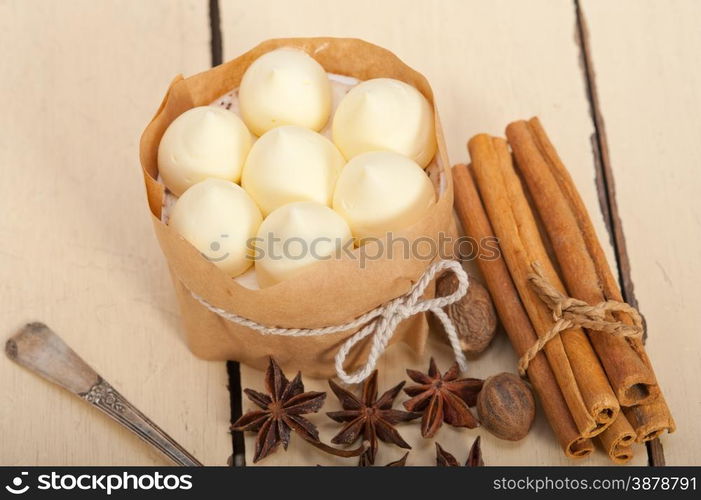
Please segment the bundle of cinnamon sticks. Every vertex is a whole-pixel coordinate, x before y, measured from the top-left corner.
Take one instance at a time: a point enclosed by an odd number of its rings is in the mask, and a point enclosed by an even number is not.
[[[453,168],[455,187],[455,207],[466,233],[477,241],[497,236],[502,254],[497,260],[477,259],[507,334],[526,369],[527,375],[539,395],[546,415],[566,454],[572,457],[585,457],[594,450],[592,438],[597,439],[614,462],[623,463],[633,458],[631,444],[653,439],[665,431],[674,432],[675,425],[660,389],[640,336],[631,333],[641,328],[638,313],[626,306],[584,204],[569,174],[537,118],[511,123],[506,130],[507,140],[483,134],[473,137],[468,144],[472,166],[458,165]],[[598,321],[578,322],[576,312],[568,316],[563,309],[592,310]],[[528,354],[541,338],[542,350]],[[545,338],[554,328],[556,333],[548,342]],[[537,283],[548,287],[549,293],[538,288]]]

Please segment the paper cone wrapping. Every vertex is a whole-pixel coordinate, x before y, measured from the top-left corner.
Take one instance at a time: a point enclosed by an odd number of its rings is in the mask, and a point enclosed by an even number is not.
[[[258,290],[245,288],[221,271],[160,219],[166,189],[158,180],[157,150],[160,140],[168,125],[179,115],[192,107],[206,105],[238,86],[246,69],[260,55],[280,47],[294,47],[305,51],[314,58],[329,72],[364,80],[380,77],[390,77],[409,83],[425,95],[434,108],[438,149],[431,174],[438,193],[437,202],[421,219],[405,230],[394,234],[395,239],[402,236],[412,242],[420,238],[438,241],[440,232],[454,236],[455,228],[452,216],[453,194],[451,174],[443,137],[430,86],[424,76],[407,66],[389,51],[358,39],[326,38],[290,38],[269,40],[231,61],[186,79],[178,75],[172,82],[160,107],[142,135],[140,146],[140,154],[151,217],[158,240],[168,263],[185,327],[187,345],[196,356],[210,360],[235,360],[259,369],[265,369],[268,356],[273,355],[286,371],[301,370],[310,377],[330,377],[335,373],[334,357],[339,347],[355,331],[312,337],[287,337],[262,334],[230,322],[209,310],[192,297],[191,291],[205,299],[208,303],[270,327],[297,328],[315,328],[345,323],[408,291],[432,260],[403,257],[402,245],[398,243],[394,258],[367,259],[362,267],[359,258],[345,258],[317,262],[297,278]],[[419,314],[400,323],[391,342],[402,341],[421,353],[428,333],[425,314]],[[351,369],[364,363],[369,345],[369,337],[353,350],[346,363],[346,369]],[[372,255],[377,242],[364,249],[366,255]]]

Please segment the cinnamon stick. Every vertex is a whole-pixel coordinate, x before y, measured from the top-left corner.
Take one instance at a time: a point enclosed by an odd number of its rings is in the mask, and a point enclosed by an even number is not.
[[[581,437],[553,373],[543,352],[537,354],[528,367],[527,374],[541,402],[545,414],[556,436],[567,456],[575,458],[585,457],[593,451],[593,446],[590,440]],[[520,357],[538,339],[524,308],[503,258],[494,259],[479,259],[478,264],[494,302],[496,310],[515,351]],[[453,168],[456,213],[467,234],[477,242],[493,240],[495,237],[471,175],[465,165],[458,165]]]
[[[610,427],[599,435],[598,438],[609,457],[614,463],[621,464],[629,462],[633,457],[633,453],[632,446],[635,441],[636,434],[622,411]]]
[[[543,336],[555,325],[550,310],[539,298],[528,282],[528,277],[533,271],[533,265],[538,263],[545,278],[563,293],[564,289],[546,251],[533,215],[520,182],[515,172],[506,142],[502,139],[494,139],[484,133],[471,139],[468,146],[478,187],[491,223],[499,240],[506,263],[524,306],[538,335]],[[564,331],[545,345],[545,353],[581,436],[592,437],[603,431],[618,415],[619,405],[602,368],[584,332],[579,327]]]
[[[582,226],[587,224],[581,219],[586,213],[577,215],[571,200],[573,193],[565,194],[555,175],[555,169],[559,172],[560,180],[565,169],[556,153],[539,124],[533,125],[524,121],[518,121],[507,125],[506,133],[520,171],[533,197],[534,204],[547,232],[570,295],[593,305],[606,300],[595,264],[590,254]],[[658,396],[659,390],[654,374],[626,339],[601,332],[588,330],[589,338],[605,370],[611,385],[621,405],[628,406],[649,402]]]
[[[577,220],[577,225],[583,236],[588,253],[593,262],[604,299],[622,302],[623,298],[616,279],[609,265],[585,205],[569,173],[546,134],[538,118],[532,118],[527,124],[540,149],[547,160],[547,164]],[[655,380],[655,386],[646,388],[633,385],[624,393],[621,403],[625,406],[637,396],[643,395],[646,390],[651,395],[647,399],[641,398],[645,402],[653,400],[653,402],[635,410],[626,410],[626,415],[635,429],[639,441],[646,441],[652,439],[665,431],[674,432],[676,425],[657,383]],[[649,370],[654,380],[654,370],[641,340],[628,337],[627,342]],[[616,318],[630,326],[633,322],[627,314],[617,313]]]
[[[635,430],[637,442],[644,442],[649,441],[658,437],[665,432],[671,433],[676,430],[676,424],[667,405],[664,395],[660,395],[657,400],[649,404],[635,406],[635,407],[624,408],[626,416]]]

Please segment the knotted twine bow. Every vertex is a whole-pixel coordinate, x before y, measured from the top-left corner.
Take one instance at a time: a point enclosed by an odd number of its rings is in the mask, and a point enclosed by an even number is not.
[[[627,303],[612,300],[604,301],[592,306],[581,300],[566,296],[557,289],[544,277],[540,266],[537,262],[533,264],[534,273],[529,275],[528,279],[538,296],[548,307],[552,311],[555,324],[546,334],[538,339],[534,345],[525,352],[519,361],[518,367],[520,375],[524,378],[530,362],[547,343],[563,331],[571,328],[582,327],[595,331],[607,333],[617,337],[625,337],[638,338],[642,335],[644,330],[642,318],[638,311]],[[633,321],[632,326],[614,318],[613,312],[620,312],[627,313]]]
[[[212,305],[203,298],[191,291],[191,295],[207,309],[232,322],[264,334],[296,337],[324,335],[338,333],[363,327],[343,343],[335,357],[335,366],[337,374],[342,381],[349,384],[361,382],[371,374],[400,322],[418,313],[431,311],[442,323],[460,369],[465,372],[467,363],[462,351],[455,326],[442,308],[458,301],[466,294],[469,284],[468,276],[459,262],[451,260],[440,260],[430,265],[421,277],[408,292],[344,324],[311,329],[269,327]],[[450,295],[428,299],[421,298],[428,286],[437,275],[443,270],[453,272],[458,280],[458,288]],[[365,365],[353,373],[347,373],[343,365],[351,349],[362,340],[371,335],[373,336],[370,351]]]

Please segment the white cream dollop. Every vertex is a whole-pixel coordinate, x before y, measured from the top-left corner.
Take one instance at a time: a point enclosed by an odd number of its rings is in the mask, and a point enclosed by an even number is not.
[[[255,135],[259,136],[271,129],[283,125],[297,125],[317,131],[321,130],[328,120],[331,110],[331,86],[327,75],[323,67],[304,51],[290,48],[282,48],[264,54],[253,62],[243,75],[239,90],[240,110],[244,121]]]
[[[159,145],[158,154],[158,162],[159,172],[165,184],[171,192],[178,196],[191,186],[207,178],[217,178],[235,182],[239,180],[243,164],[251,146],[251,135],[241,119],[234,113],[225,109],[212,106],[199,106],[184,112],[173,121],[166,130]]]
[[[243,169],[242,178],[242,186],[251,196],[265,216],[284,204],[298,201],[313,201],[330,206],[337,178],[345,162],[344,158],[330,140],[315,132],[299,126],[284,126],[273,129],[261,136],[252,147]]]
[[[378,78],[365,81],[352,88],[341,101],[334,116],[332,125],[333,141],[348,160],[362,153],[372,151],[393,151],[413,159],[422,167],[428,166],[435,153],[436,147],[435,128],[433,110],[425,97],[413,86],[398,80],[387,78]]]
[[[394,152],[383,151],[364,153],[353,158],[344,168],[338,179],[333,199],[333,207],[348,223],[356,240],[360,242],[367,238],[383,238],[389,232],[401,230],[416,222],[435,201],[435,191],[432,183],[425,171],[414,161]]]
[[[229,275],[233,277],[243,273],[253,263],[252,254],[255,236],[262,220],[260,211],[248,194],[239,186],[229,181],[211,178],[203,181],[189,188],[177,201],[171,213],[169,224],[208,259]]]
[[[283,206],[274,211],[264,220],[259,229],[256,242],[255,270],[258,282],[261,288],[270,286],[298,275],[315,262],[334,258],[340,248],[352,241],[352,235],[349,226],[342,217],[327,206],[314,202],[295,202]]]

